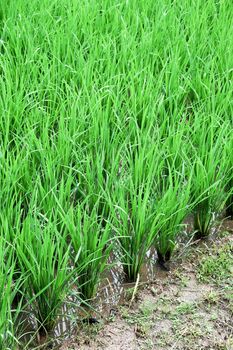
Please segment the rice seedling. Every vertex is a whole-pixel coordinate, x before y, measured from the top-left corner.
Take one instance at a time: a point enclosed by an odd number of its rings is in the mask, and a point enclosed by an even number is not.
[[[13,277],[15,266],[13,258],[13,248],[9,245],[2,239],[0,241],[0,316],[0,350],[15,350],[17,347],[17,340],[15,335],[16,327],[14,323],[20,310],[20,305],[17,306],[18,309],[12,310],[12,303],[15,295],[19,286],[19,280],[14,284]]]
[[[229,134],[227,130],[228,124],[223,125],[221,129],[217,129],[218,125],[213,120],[209,120],[206,118],[201,121],[203,122],[197,121],[197,130],[194,130],[193,137],[194,142],[191,149],[193,153],[193,159],[191,179],[192,179],[192,199],[195,204],[194,209],[194,229],[196,233],[196,239],[204,238],[208,236],[215,216],[217,214],[223,209],[227,199],[227,195],[225,189],[228,179],[228,159],[226,155],[226,147],[224,145]]]
[[[232,195],[233,189],[233,182],[232,178],[228,181],[227,188],[226,188],[228,192],[228,200],[226,202],[226,216],[230,218],[232,218],[233,216],[233,193]]]
[[[175,169],[169,169],[169,173],[163,182],[163,189],[156,195],[154,209],[161,213],[163,215],[163,219],[160,224],[161,224],[158,228],[158,233],[155,239],[155,246],[157,250],[158,257],[158,261],[162,266],[171,259],[174,250],[176,246],[178,236],[180,232],[184,218],[191,212],[192,207],[190,200],[191,181],[186,179],[179,174],[177,175]]]
[[[230,218],[233,218],[233,156],[232,152],[233,146],[233,137],[229,137],[229,139],[226,146],[226,155],[229,161],[228,162],[228,180],[226,186],[227,199],[226,204],[226,216]]]
[[[135,188],[132,182],[128,185],[131,187],[122,186],[116,190],[117,198],[113,198],[110,205],[113,217],[115,235],[118,236],[119,246],[122,252],[121,262],[123,263],[124,271],[128,279],[135,281],[145,258],[146,253],[152,244],[157,233],[156,229],[159,218],[153,210],[153,208],[150,202],[150,189],[151,183],[141,184],[140,188]]]
[[[155,209],[154,203],[155,199],[154,189],[160,184],[164,162],[158,147],[154,147],[150,148],[150,136],[142,138],[139,137],[135,140],[135,144],[126,148],[125,155],[126,160],[119,178],[117,179],[112,193],[107,193],[109,205],[111,212],[114,227],[122,253],[122,261],[125,273],[129,280],[136,280],[145,258],[146,253],[153,243],[158,232],[159,221],[161,223],[163,214]]]
[[[76,181],[76,186],[73,191],[72,196],[72,205],[86,203],[85,210],[89,210],[91,212],[94,207],[98,207],[99,215],[103,217],[103,223],[108,219],[109,209],[104,196],[105,191],[111,191],[114,185],[114,181],[119,170],[121,159],[121,147],[119,141],[120,136],[116,132],[111,136],[113,139],[109,141],[110,125],[102,126],[106,137],[102,136],[96,137],[95,133],[99,135],[100,128],[99,124],[93,126],[93,130],[89,132],[94,134],[92,139],[90,137],[88,148],[82,156],[82,162],[75,177]],[[78,164],[79,159],[79,155],[76,155]]]
[[[51,330],[54,326],[61,307],[64,302],[69,291],[72,285],[72,279],[76,270],[71,268],[69,262],[69,250],[65,238],[58,233],[54,225],[48,224],[42,227],[36,218],[31,217],[27,217],[24,222],[22,231],[17,238],[16,245],[16,250],[21,272],[25,277],[22,287],[22,291],[32,309],[38,323],[38,328],[41,335]]]
[[[143,181],[142,176],[143,170],[137,165],[144,163],[144,156],[138,156],[136,150],[135,152],[134,159],[132,159],[132,166],[135,163],[134,169],[132,168],[132,177],[128,175],[129,170],[125,162],[121,171],[120,177],[116,179],[114,190],[110,193],[105,193],[108,197],[108,202],[113,220],[114,230],[119,238],[120,245],[123,252],[123,259],[122,259],[125,272],[129,279],[133,279],[136,280],[138,272],[141,266],[144,256],[145,248],[141,254],[136,255],[142,245],[143,235],[147,234],[149,225],[148,218],[150,214],[149,203],[149,188],[152,183],[152,180],[148,181],[147,186]],[[134,184],[133,177],[136,181]],[[137,228],[137,233],[135,232]]]
[[[95,296],[100,280],[102,274],[105,270],[107,266],[107,262],[112,249],[111,225],[108,220],[103,226],[102,218],[99,214],[99,210],[98,206],[100,201],[95,204],[91,211],[90,211],[85,203],[81,206],[77,206],[76,208],[71,208],[70,210],[64,218],[65,225],[71,246],[71,255],[72,263],[78,270],[78,278],[77,283],[81,298],[85,302],[91,299]]]

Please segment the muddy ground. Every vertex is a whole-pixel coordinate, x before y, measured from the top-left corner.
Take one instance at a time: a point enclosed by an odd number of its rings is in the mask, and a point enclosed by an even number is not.
[[[188,247],[176,263],[172,266],[170,271],[161,273],[159,277],[152,282],[140,284],[136,287],[134,286],[126,292],[124,303],[116,307],[97,324],[79,327],[72,340],[63,344],[60,350],[100,350],[127,350],[146,349],[163,350],[168,349],[193,350],[197,349],[220,350],[233,350],[233,344],[233,233],[233,223],[229,221],[220,232],[217,239],[204,242],[197,242]]]

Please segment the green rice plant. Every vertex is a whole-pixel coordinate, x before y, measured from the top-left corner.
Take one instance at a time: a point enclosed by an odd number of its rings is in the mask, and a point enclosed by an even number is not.
[[[121,260],[127,279],[135,281],[144,261],[146,253],[151,246],[157,234],[157,225],[160,218],[154,210],[150,196],[150,191],[152,184],[149,182],[141,184],[140,188],[136,188],[136,187],[131,180],[128,188],[126,185],[118,187],[112,195],[110,202],[111,212],[112,212],[114,229],[115,233],[118,238],[119,248],[121,251]]]
[[[103,226],[102,222],[102,218],[99,214],[99,210],[98,206],[100,202],[100,199],[90,211],[85,203],[75,208],[71,208],[63,220],[64,220],[65,225],[71,246],[71,254],[72,262],[79,272],[78,275],[78,288],[81,294],[82,301],[86,301],[92,299],[95,295],[99,284],[102,273],[106,270],[108,259],[112,250],[113,240],[111,237],[111,225],[108,220]]]
[[[175,169],[168,169],[168,175],[162,182],[162,189],[156,194],[155,199],[154,210],[159,212],[163,216],[163,220],[161,220],[160,227],[158,227],[158,233],[155,239],[155,245],[158,256],[158,261],[162,266],[171,259],[172,254],[176,246],[177,240],[182,227],[183,220],[190,213],[192,206],[190,202],[191,183],[190,179],[186,180],[181,174],[177,174]]]
[[[139,0],[135,2],[110,0],[81,2],[80,0],[0,1],[0,235],[11,244],[18,242],[14,251],[15,267],[14,279],[27,274],[23,289],[38,316],[36,305],[40,305],[41,322],[48,319],[47,329],[54,323],[46,316],[43,299],[48,301],[48,314],[57,316],[58,294],[70,293],[62,284],[74,268],[82,267],[83,273],[75,272],[83,286],[83,295],[90,297],[86,281],[92,281],[88,264],[96,271],[101,265],[104,269],[114,233],[117,237],[126,274],[132,279],[137,277],[147,249],[155,243],[162,260],[167,260],[171,255],[178,237],[181,219],[194,203],[196,237],[209,235],[213,217],[226,206],[228,217],[232,214],[232,148],[230,132],[232,128],[232,44],[233,31],[230,1],[189,1]],[[190,207],[185,207],[190,184],[191,188]],[[87,241],[88,231],[95,236],[94,242]],[[93,285],[97,285],[100,275],[95,273]],[[61,268],[61,285],[56,267]],[[45,269],[47,255],[49,264],[47,275]],[[72,258],[74,267],[70,266],[68,254]],[[70,275],[67,287],[75,277]],[[50,292],[56,304],[51,305]],[[28,260],[34,268],[30,273]],[[85,238],[82,234],[85,221]],[[27,218],[33,214],[36,220]],[[68,247],[72,240],[72,250]],[[51,242],[51,253],[48,247]]]
[[[184,218],[190,210],[189,202],[190,196],[190,181],[185,179],[185,174],[186,170],[178,146],[181,142],[181,133],[172,134],[171,138],[175,139],[173,148],[168,148],[169,141],[162,143],[160,136],[161,130],[154,129],[154,134],[161,143],[152,144],[150,133],[142,136],[139,131],[134,145],[131,145],[125,155],[126,160],[125,169],[121,177],[117,180],[113,193],[109,195],[109,205],[110,205],[114,223],[122,253],[122,260],[125,273],[129,280],[136,280],[138,274],[144,262],[147,251],[155,244],[158,252],[159,261],[163,264],[170,259],[176,243],[176,239],[181,225]]]
[[[132,183],[130,189],[123,187],[117,189],[117,204],[112,208],[114,217],[114,224],[122,254],[121,259],[127,279],[135,281],[145,260],[146,254],[153,244],[157,250],[159,263],[163,264],[171,258],[174,249],[176,245],[177,237],[180,231],[182,222],[184,218],[190,210],[189,203],[190,184],[181,186],[178,179],[174,185],[174,180],[170,174],[170,183],[165,187],[163,192],[155,193],[151,192],[152,183],[148,182],[143,184],[137,189],[134,188]]]
[[[103,217],[102,223],[104,224],[109,214],[109,208],[103,194],[106,190],[110,190],[112,188],[115,175],[119,166],[119,156],[113,157],[111,161],[108,162],[104,157],[109,153],[105,150],[99,150],[99,152],[90,152],[83,161],[82,166],[78,173],[76,178],[77,184],[72,194],[73,201],[73,205],[85,203],[85,210],[91,212],[97,208],[100,213],[98,215]]]
[[[22,175],[21,171],[25,171],[22,168],[23,161],[20,155],[15,155],[14,160],[10,152],[3,152],[0,158],[0,184],[1,188],[0,195],[0,214],[1,234],[8,242],[13,244],[15,236],[15,232],[20,228],[21,223],[21,219],[25,214],[27,210],[27,203],[25,199],[24,193],[19,185],[20,179]]]
[[[232,153],[233,145],[233,138],[230,133],[229,137],[230,136],[226,146],[226,156],[228,159],[229,160],[228,165],[228,180],[226,186],[227,199],[226,204],[226,216],[232,218],[233,218],[233,151]]]
[[[126,149],[125,156],[126,161],[121,176],[116,179],[114,190],[107,194],[115,232],[118,238],[119,246],[122,253],[121,258],[125,274],[128,280],[136,280],[144,261],[147,252],[153,244],[158,233],[158,228],[164,220],[162,211],[156,210],[155,203],[156,199],[155,190],[160,184],[164,163],[160,150],[157,146],[151,147],[150,136],[140,139],[133,145]]]
[[[15,264],[13,258],[13,247],[4,241],[3,237],[1,237],[0,242],[0,316],[0,350],[13,350],[17,349],[17,344],[18,342],[15,335],[16,327],[14,323],[20,310],[20,305],[18,305],[16,309],[12,311],[12,305],[14,297],[18,289],[19,285],[19,280],[14,284],[13,277],[15,270]]]
[[[41,226],[40,222],[35,217],[29,216],[25,219],[22,230],[22,232],[18,235],[16,243],[16,252],[18,259],[21,272],[26,278],[22,286],[22,292],[26,298],[37,320],[40,334],[43,334],[50,331],[54,326],[61,307],[65,300],[69,292],[72,285],[72,280],[75,273],[75,269],[71,268],[69,262],[70,251],[67,247],[66,238],[61,236],[56,230],[56,226],[51,223]]]
[[[228,217],[232,219],[233,217],[233,179],[231,178],[228,183],[227,186],[226,190],[228,191],[228,200],[226,202],[226,217]]]
[[[195,204],[194,209],[194,225],[195,235],[197,239],[204,238],[209,235],[215,216],[219,214],[223,209],[228,197],[225,191],[225,188],[228,181],[229,171],[228,158],[226,152],[225,142],[229,136],[228,127],[227,123],[223,124],[220,129],[216,120],[205,118],[196,118],[197,125],[194,125],[194,129],[192,137],[193,142],[190,149],[192,156],[190,155],[192,172],[191,173],[192,188],[191,196],[192,200]]]

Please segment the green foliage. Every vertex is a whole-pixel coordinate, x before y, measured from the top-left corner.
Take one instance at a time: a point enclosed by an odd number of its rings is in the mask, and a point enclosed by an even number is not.
[[[92,298],[95,294],[102,274],[106,268],[107,261],[110,255],[112,248],[111,235],[110,237],[111,227],[108,221],[104,223],[104,227],[103,225],[102,218],[98,216],[98,202],[89,214],[86,205],[75,208],[71,208],[65,220],[67,229],[67,234],[69,238],[71,246],[71,254],[72,262],[79,272],[78,283],[79,290],[81,294],[81,298],[86,301]]]
[[[233,259],[232,244],[229,242],[220,248],[216,246],[215,249],[211,255],[205,257],[200,261],[199,265],[198,276],[201,281],[207,281],[211,280],[217,283],[221,283],[221,281],[227,281],[232,284],[233,263]]]
[[[160,264],[170,260],[173,251],[175,247],[177,241],[177,237],[181,229],[184,218],[187,216],[191,209],[189,202],[190,198],[190,187],[191,183],[190,181],[186,182],[184,181],[183,177],[175,175],[171,172],[168,177],[165,181],[164,189],[160,194],[161,197],[155,205],[155,210],[157,210],[161,213],[162,219],[158,228],[158,235],[156,236],[155,245],[156,246],[159,260]]]
[[[197,238],[204,238],[210,234],[210,230],[213,222],[213,218],[223,209],[229,195],[230,195],[230,190],[227,194],[225,191],[227,183],[228,185],[230,171],[229,160],[226,150],[227,150],[226,143],[230,139],[229,128],[229,123],[225,123],[219,129],[219,122],[218,118],[209,118],[200,116],[196,116],[194,123],[191,127],[191,142],[190,153],[191,165],[190,163],[192,187],[191,199],[195,203],[194,212],[194,230],[195,228]]]
[[[22,287],[23,292],[33,310],[35,316],[38,322],[40,331],[45,330],[50,331],[55,324],[58,313],[70,289],[72,278],[75,272],[71,267],[69,263],[69,248],[67,249],[66,239],[60,235],[58,233],[52,224],[47,224],[42,227],[40,223],[33,217],[27,217],[24,222],[22,231],[17,238],[16,248],[19,266],[21,272],[25,277]]]
[[[13,300],[18,290],[19,282],[15,283],[14,284],[13,277],[15,266],[14,261],[12,257],[12,251],[10,246],[2,240],[0,240],[0,316],[0,350],[17,349],[17,342],[15,336],[15,332],[16,328],[13,323],[15,320],[20,310],[20,304],[12,311],[12,306]]]
[[[170,259],[176,246],[184,217],[193,209],[196,234],[199,238],[208,236],[216,216],[227,206],[227,215],[232,216],[232,66],[232,48],[233,28],[229,2],[153,0],[132,2],[120,0],[90,1],[63,0],[55,1],[0,1],[0,242],[6,242],[8,254],[1,258],[1,291],[8,295],[3,304],[2,315],[4,329],[2,334],[13,334],[9,299],[13,294],[10,284],[19,283],[18,288],[31,307],[40,325],[48,330],[54,327],[60,309],[71,289],[78,289],[83,299],[91,299],[95,294],[113,248],[117,251],[115,255],[123,264],[125,272],[130,279],[136,279],[149,249],[155,245],[161,262]]]

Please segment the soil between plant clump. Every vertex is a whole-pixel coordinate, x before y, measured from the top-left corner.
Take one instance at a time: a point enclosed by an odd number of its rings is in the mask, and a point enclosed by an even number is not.
[[[187,350],[194,349],[233,350],[233,344],[233,234],[233,221],[226,221],[220,228],[218,236],[213,240],[191,245],[176,265],[172,265],[170,271],[164,273],[153,282],[140,284],[136,291],[134,287],[126,291],[124,302],[112,310],[109,315],[97,325],[90,326],[84,325],[80,326],[72,340],[63,343],[59,350],[101,350],[123,350],[152,349],[157,350],[174,349]],[[227,258],[230,266],[225,267],[225,253],[230,254]],[[206,266],[206,270],[201,267]]]

